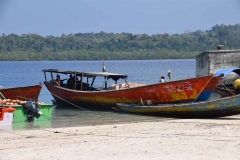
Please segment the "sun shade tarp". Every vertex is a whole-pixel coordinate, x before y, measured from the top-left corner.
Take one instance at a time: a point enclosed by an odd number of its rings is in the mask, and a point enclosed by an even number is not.
[[[224,78],[232,72],[236,73],[236,74],[240,75],[240,68],[229,68],[225,69],[221,69],[217,71],[214,75],[214,76],[218,76],[222,74],[223,72],[224,76],[221,78]]]
[[[45,72],[49,72],[54,73],[60,74],[58,73],[65,74],[72,74],[72,75],[76,74],[77,76],[90,77],[96,77],[98,76],[107,77],[107,79],[112,79],[116,81],[120,79],[126,79],[127,77],[127,75],[123,74],[112,73],[108,72],[84,72],[66,71],[55,69],[46,69],[41,71]]]

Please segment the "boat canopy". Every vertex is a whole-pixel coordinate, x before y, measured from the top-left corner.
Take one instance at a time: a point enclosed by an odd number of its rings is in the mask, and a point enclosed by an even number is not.
[[[107,72],[84,72],[70,71],[66,71],[55,69],[44,69],[46,70],[42,70],[42,72],[45,72],[65,74],[71,74],[75,75],[76,73],[76,76],[91,77],[96,77],[98,76],[107,77],[107,79],[114,79],[112,80],[116,81],[120,79],[126,79],[127,77],[127,75],[123,74],[119,74]]]
[[[217,71],[214,75],[214,76],[218,76],[223,73],[225,75],[221,78],[224,78],[232,72],[236,73],[236,74],[240,75],[240,68],[228,68],[226,69],[221,69]]]

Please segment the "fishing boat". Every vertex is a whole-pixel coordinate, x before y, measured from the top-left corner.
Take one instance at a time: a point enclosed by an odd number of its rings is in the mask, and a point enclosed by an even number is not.
[[[2,98],[11,99],[15,99],[22,100],[31,99],[38,100],[39,95],[42,87],[41,83],[39,84],[27,86],[14,87],[8,88],[1,87],[0,90],[0,95]]]
[[[51,117],[53,106],[53,104],[47,104],[43,102],[37,102],[34,100],[21,101],[21,100],[2,99],[0,99],[0,109],[3,108],[10,108],[15,111],[14,112],[12,118],[13,119],[12,122],[23,122],[42,121],[49,121]]]
[[[220,117],[229,116],[233,115],[240,114],[240,95],[236,95],[236,96],[227,97],[218,99],[216,100],[200,102],[187,103],[177,104],[164,104],[152,105],[150,102],[142,104],[129,104],[117,103],[117,107],[113,107],[114,110],[128,112],[126,113],[143,114],[148,114],[166,117],[177,117],[198,118],[209,118]]]
[[[125,103],[131,102],[135,103],[139,102],[140,98],[144,100],[151,99],[153,104],[162,103],[170,103],[191,102],[195,101],[209,83],[213,77],[213,74],[205,76],[185,79],[167,82],[163,83],[147,84],[139,84],[136,82],[131,83],[127,81],[127,75],[123,74],[119,74],[106,72],[87,72],[65,71],[60,70],[56,69],[46,69],[41,71],[45,72],[44,73],[45,79],[44,83],[49,91],[52,95],[57,103],[58,104],[68,104],[78,106],[87,109],[110,109],[115,106],[118,102]],[[66,85],[69,83],[63,81],[58,82],[52,78],[59,75],[62,77],[72,75],[75,77],[79,77],[81,79],[74,78],[74,85],[72,86]],[[95,79],[100,79],[103,83],[97,83]],[[118,83],[121,79],[124,83]]]
[[[28,109],[27,109],[25,105],[17,104],[19,105],[10,106],[15,109],[13,120],[13,123],[18,122],[26,122],[45,121],[49,121],[51,118],[53,108],[53,104],[41,103],[39,104],[37,104],[35,110],[36,108],[36,111]]]
[[[240,73],[240,68],[228,68],[226,69],[221,69],[217,71],[214,75],[217,76],[221,74],[225,74],[224,75],[221,79],[220,84],[218,84],[214,91],[218,93],[221,97],[227,97],[231,96],[236,95],[234,88],[233,83],[238,77],[239,79]],[[229,78],[227,78],[227,77],[231,76],[229,75],[233,75]]]

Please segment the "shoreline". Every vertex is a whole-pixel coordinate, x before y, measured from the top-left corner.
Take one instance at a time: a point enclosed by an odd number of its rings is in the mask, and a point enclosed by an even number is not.
[[[58,159],[218,159],[240,159],[239,149],[240,151],[240,115],[214,119],[176,119],[157,122],[139,122],[119,124],[74,127],[64,128],[52,128],[15,131],[4,131],[0,130],[1,134],[0,149],[1,159],[45,159],[49,158]]]

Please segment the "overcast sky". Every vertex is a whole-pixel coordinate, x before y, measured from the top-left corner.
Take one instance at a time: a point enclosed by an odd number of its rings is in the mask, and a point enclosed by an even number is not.
[[[109,33],[121,33],[123,32],[137,34],[141,34],[145,33],[150,35],[167,33],[169,34],[182,33],[186,30],[194,31],[199,30],[205,31],[210,29],[217,24],[234,25],[240,23],[240,0],[67,0],[0,0],[0,35],[13,33],[18,35],[30,33],[35,33],[44,36],[48,35],[59,36],[63,34],[90,33],[90,32],[97,33],[102,31]]]

